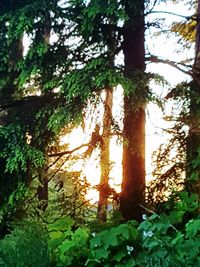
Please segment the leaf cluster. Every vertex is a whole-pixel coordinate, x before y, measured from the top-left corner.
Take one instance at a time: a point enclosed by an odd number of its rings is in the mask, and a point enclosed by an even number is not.
[[[50,264],[50,260],[47,243],[47,237],[45,233],[44,229],[42,225],[35,221],[21,221],[19,225],[15,225],[11,233],[5,236],[4,239],[0,240],[0,265],[7,267],[25,267],[29,266],[36,267],[48,267]]]
[[[49,235],[49,239],[48,244],[51,252],[51,256],[52,262],[56,263],[56,266],[81,266],[86,259],[88,252],[88,247],[89,229],[85,228],[78,228],[73,232],[72,228],[74,224],[74,221],[68,217],[63,217],[48,225]]]

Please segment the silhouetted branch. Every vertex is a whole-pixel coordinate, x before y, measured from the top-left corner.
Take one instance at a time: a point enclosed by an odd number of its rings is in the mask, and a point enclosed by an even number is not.
[[[146,61],[147,60],[152,63],[161,63],[166,64],[172,67],[173,67],[187,75],[192,75],[192,71],[188,70],[188,71],[182,68],[183,67],[192,68],[191,67],[193,66],[186,65],[182,62],[177,62],[166,59],[163,59],[153,55],[152,55],[148,57],[146,57]],[[180,67],[181,65],[182,67]]]
[[[153,14],[164,14],[171,15],[183,18],[188,20],[193,19],[191,20],[196,20],[196,17],[194,16],[186,16],[172,12],[166,11],[159,11],[155,10],[147,13],[150,14],[150,13]]]
[[[87,144],[83,144],[71,150],[59,152],[51,154],[48,154],[49,157],[57,157],[61,158],[62,156],[71,154],[76,151],[84,147],[89,146],[90,143],[85,143]],[[57,158],[56,161],[58,160]]]
[[[28,104],[32,104],[35,105],[39,103],[40,104],[49,103],[49,101],[51,101],[55,99],[58,99],[55,93],[51,94],[49,94],[37,96],[38,95],[32,96],[28,96],[21,99],[12,99],[8,102],[9,101],[3,103],[2,104],[0,100],[0,111],[7,110],[5,109],[13,108],[26,105]]]

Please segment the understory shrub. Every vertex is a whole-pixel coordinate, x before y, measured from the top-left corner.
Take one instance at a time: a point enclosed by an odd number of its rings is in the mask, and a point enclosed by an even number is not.
[[[90,251],[86,266],[93,267],[101,266],[108,267],[164,267],[184,267],[182,266],[193,267],[200,266],[200,215],[186,221],[188,214],[197,212],[199,208],[198,196],[194,194],[189,197],[187,193],[183,192],[178,200],[174,209],[167,214],[165,213],[158,215],[152,212],[151,216],[144,215],[143,221],[138,225],[133,221],[112,228],[98,233],[93,233],[93,236],[90,241]]]
[[[48,243],[51,254],[51,261],[54,266],[74,266],[78,267],[79,266],[83,266],[87,259],[89,251],[89,229],[86,227],[79,227],[73,230],[75,221],[68,217],[63,217],[50,224],[49,224],[48,228],[49,232],[49,239]]]
[[[45,229],[41,223],[34,221],[23,221],[18,225],[14,227],[10,234],[6,235],[0,242],[0,266],[5,267],[81,267],[85,266],[90,267],[184,267],[196,267],[200,266],[200,221],[198,196],[194,194],[190,196],[183,192],[179,196],[173,210],[158,215],[152,211],[148,210],[148,215],[144,213],[143,220],[139,225],[136,221],[131,221],[112,227],[108,225],[106,229],[103,230],[97,227],[96,229],[83,226],[78,226],[74,220],[68,217],[62,217],[51,223],[46,223]]]
[[[47,242],[47,236],[44,230],[42,225],[35,221],[23,221],[13,229],[10,234],[6,235],[0,242],[0,266],[5,267],[50,267],[50,261]]]
[[[200,218],[190,220],[185,226],[184,230],[182,231],[177,230],[174,226],[170,224],[169,216],[159,216],[155,214],[147,218],[137,227],[136,227],[134,222],[130,222],[126,224],[122,224],[117,227],[96,234],[90,241],[90,252],[89,257],[86,263],[86,266],[93,267],[99,266],[112,267],[135,267],[133,266],[142,267],[184,267],[182,266],[193,267],[200,266]]]

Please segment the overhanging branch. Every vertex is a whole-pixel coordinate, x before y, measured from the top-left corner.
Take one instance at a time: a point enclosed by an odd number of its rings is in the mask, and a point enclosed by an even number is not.
[[[192,75],[192,71],[190,69],[192,69],[192,66],[188,65],[186,65],[182,62],[177,62],[166,59],[163,59],[153,55],[149,55],[151,56],[146,57],[146,60],[150,62],[151,63],[159,63],[166,64],[174,68],[175,68],[180,71],[187,75]],[[188,70],[185,70],[184,67],[187,68],[188,68]]]
[[[38,96],[36,95],[32,96],[28,96],[24,97],[21,99],[11,99],[10,101],[3,103],[0,100],[0,111],[2,111],[11,108],[15,108],[26,105],[34,105],[32,106],[39,105],[37,104],[43,105],[52,101],[57,101],[60,99],[57,97],[57,93],[52,93],[50,94],[42,95]]]
[[[164,14],[180,17],[188,20],[193,19],[191,20],[196,20],[196,17],[194,16],[186,16],[172,12],[166,11],[159,11],[156,10],[149,12],[145,15],[150,14]]]
[[[87,144],[83,144],[71,150],[58,152],[57,153],[49,154],[47,155],[50,157],[59,157],[59,158],[65,155],[69,155],[78,150],[84,147],[89,146],[89,143],[85,143]]]

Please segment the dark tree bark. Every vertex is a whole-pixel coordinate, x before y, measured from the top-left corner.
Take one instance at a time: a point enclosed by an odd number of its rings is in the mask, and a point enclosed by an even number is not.
[[[40,173],[39,174],[39,181],[40,183],[38,187],[37,192],[38,196],[39,204],[38,208],[44,212],[47,209],[48,205],[48,192],[49,188],[48,183],[48,172],[46,171],[47,167],[47,165],[44,165]],[[38,37],[39,41],[41,39],[47,44],[45,45],[49,45],[50,37],[50,33],[51,29],[50,24],[50,15],[48,10],[46,13],[45,11],[45,19],[46,19],[42,29],[41,28],[41,32],[38,33]],[[43,84],[48,80],[48,73],[46,73],[45,68],[44,69],[42,72],[42,83],[41,85],[43,88]],[[48,95],[48,92],[45,94]]]
[[[186,168],[187,172],[186,183],[186,189],[191,193],[198,193],[200,196],[200,163],[199,165],[200,157],[200,152],[199,154],[200,148],[200,100],[199,102],[200,96],[200,1],[198,0],[197,13],[196,39],[195,44],[195,59],[193,69],[193,79],[191,83],[190,92],[191,99],[190,102],[189,126],[189,132],[187,140],[187,161]]]
[[[139,206],[144,203],[145,175],[145,109],[144,102],[141,100],[145,93],[146,88],[137,88],[137,92],[132,91],[127,95],[124,96],[124,123],[123,136],[124,140],[123,151],[123,176],[122,181],[121,202],[120,209],[125,220],[134,219],[141,220],[142,208]],[[123,37],[124,38],[123,45],[124,60],[125,68],[124,72],[126,76],[134,81],[134,77],[140,74],[142,79],[145,68],[144,30],[144,0],[137,0],[134,4],[130,1],[126,1],[126,12],[130,19],[125,23]],[[137,100],[139,96],[135,94],[140,94],[142,97],[139,97],[140,101]]]
[[[98,209],[97,216],[100,221],[105,222],[107,218],[107,216],[108,194],[103,190],[104,186],[106,188],[104,189],[109,188],[109,184],[110,162],[110,137],[112,118],[112,109],[113,97],[113,93],[112,89],[107,89],[106,92],[106,96],[104,108],[103,125],[103,130],[100,151],[101,154],[100,159],[101,174],[100,181],[100,187],[102,187],[102,189],[99,194]]]

